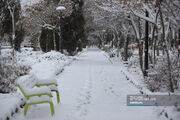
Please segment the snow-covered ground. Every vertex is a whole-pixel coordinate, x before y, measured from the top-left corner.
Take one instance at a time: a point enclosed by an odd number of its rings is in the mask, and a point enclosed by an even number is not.
[[[24,49],[22,52],[17,54],[18,58],[20,59],[19,61],[21,64],[28,65],[32,68],[31,69],[30,73],[34,74],[39,78],[43,79],[46,78],[50,78],[55,76],[63,70],[64,66],[72,62],[72,60],[76,57],[68,57],[58,52],[52,51],[47,53],[37,52],[33,52],[32,50]]]
[[[56,103],[56,99],[54,96],[53,99],[55,110],[55,115],[51,118],[49,105],[44,104],[42,105],[31,106],[29,109],[26,118],[23,114],[23,108],[19,113],[14,116],[13,120],[74,120],[165,120],[165,117],[160,117],[160,112],[165,107],[149,107],[145,106],[137,107],[131,107],[126,105],[126,99],[127,95],[132,94],[140,94],[141,91],[139,89],[136,85],[132,84],[131,79],[135,81],[139,79],[128,71],[125,67],[121,62],[117,62],[113,63],[109,61],[105,55],[105,53],[97,49],[89,49],[88,52],[81,54],[78,59],[74,62],[68,67],[66,67],[64,72],[56,77],[58,80],[61,103],[59,104]],[[172,120],[179,120],[177,116]],[[172,115],[169,115],[169,120]],[[135,82],[138,83],[140,84],[140,82]],[[127,76],[129,77],[127,80]]]
[[[20,95],[16,94],[0,94],[0,120],[5,120],[8,118],[6,117],[11,118],[8,116],[11,116],[13,114],[18,112],[20,106],[24,104],[24,101]]]
[[[62,72],[65,66],[70,64],[76,57],[68,57],[58,52],[52,51],[45,53],[38,51],[34,51],[30,48],[26,49],[27,48],[23,48],[20,53],[18,51],[16,54],[15,61],[17,61],[17,65],[21,64],[21,66],[24,66],[30,69],[28,74],[32,74],[37,76],[36,77],[39,79],[42,79],[55,78],[58,74]],[[24,104],[25,101],[24,100],[22,95],[20,95],[20,91],[17,92],[19,93],[14,92],[10,94],[0,94],[0,120],[4,120],[11,117],[14,113],[19,111],[20,105]],[[3,53],[0,55],[5,56],[11,56],[12,49],[4,49],[0,52]],[[12,77],[14,76],[12,75],[11,75]],[[9,81],[7,80],[6,80],[7,82]]]

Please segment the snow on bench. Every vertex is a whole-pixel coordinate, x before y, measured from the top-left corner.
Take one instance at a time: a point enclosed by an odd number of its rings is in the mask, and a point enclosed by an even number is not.
[[[53,84],[57,86],[57,80],[52,78],[47,78],[45,79],[38,79],[36,83],[37,85],[44,84]]]
[[[49,87],[44,86],[40,87],[36,87],[35,85],[36,85],[37,78],[33,75],[26,75],[24,76],[23,76],[19,78],[17,83],[19,88],[20,88],[21,92],[23,93],[25,97],[29,98],[30,96],[39,95],[39,96],[42,95],[49,95],[51,98],[52,94],[51,96],[51,91]]]
[[[32,97],[31,97],[28,99],[26,103],[34,103],[38,102],[47,101],[52,102],[52,99],[50,97],[43,95],[39,97],[36,96]]]
[[[44,86],[48,86],[49,87],[51,91],[55,91],[56,93],[57,99],[57,103],[61,102],[60,101],[60,98],[58,88],[57,89],[58,83],[57,85],[57,80],[52,78],[48,78],[44,79],[38,79],[36,83],[36,86],[40,87]]]
[[[31,105],[47,103],[51,104],[50,105],[51,111],[51,115],[54,115],[54,106],[52,101],[51,98],[52,97],[51,90],[50,88],[46,86],[36,87],[37,81],[37,77],[35,75],[31,74],[32,75],[26,75],[19,78],[17,83],[20,90],[27,100],[24,110],[24,115],[28,114],[27,113],[28,107]]]

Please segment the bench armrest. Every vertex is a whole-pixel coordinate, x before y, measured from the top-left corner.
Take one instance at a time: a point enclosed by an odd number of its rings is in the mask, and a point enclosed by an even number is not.
[[[38,96],[46,95],[50,97],[52,97],[51,90],[50,88],[45,86],[41,87],[36,87],[31,89],[29,88],[23,88],[22,86],[18,85],[19,88],[25,97],[28,99],[31,97]]]

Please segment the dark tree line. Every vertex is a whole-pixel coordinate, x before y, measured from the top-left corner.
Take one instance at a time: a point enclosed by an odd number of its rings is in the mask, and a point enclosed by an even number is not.
[[[68,17],[62,19],[61,27],[62,29],[61,33],[63,42],[62,43],[63,49],[67,49],[67,50],[70,55],[74,55],[74,52],[77,51],[81,51],[82,49],[86,44],[86,36],[84,28],[85,22],[84,16],[83,13],[83,4],[84,4],[83,0],[72,0],[73,4],[73,10],[72,14]]]
[[[83,48],[85,46],[86,36],[84,29],[85,21],[83,13],[83,4],[84,4],[83,0],[72,0],[72,11],[71,15],[63,17],[61,13],[59,17],[60,19],[61,20],[54,22],[56,23],[51,23],[52,26],[50,27],[42,27],[42,30],[40,38],[40,45],[43,51],[46,52],[53,50],[61,51],[63,54],[63,50],[68,50],[66,51],[70,54],[68,55],[75,55],[75,53],[82,50],[82,46]],[[54,26],[55,24],[56,26],[56,27]]]
[[[42,50],[42,51],[47,52],[52,51],[50,50],[55,50],[59,51],[60,50],[59,47],[60,38],[58,33],[55,29],[50,27],[51,26],[43,26],[42,28],[41,37],[40,35],[40,39],[39,43],[40,41],[40,46]]]
[[[21,20],[21,9],[20,0],[0,0],[0,25],[1,23],[0,28],[0,39],[1,37],[0,41],[3,42],[4,38],[6,37],[8,38],[8,42],[10,42],[13,47],[14,45],[14,49],[18,51],[20,50],[20,45],[23,40],[24,33],[23,32]],[[14,24],[15,34],[14,41],[12,36],[13,32],[13,21],[14,19]],[[12,15],[10,11],[11,10],[13,10],[14,11]],[[11,17],[13,16],[14,18]]]
[[[59,0],[54,0],[52,1],[48,0],[43,1],[45,2],[51,11],[46,11],[48,15],[52,12],[52,15],[49,16],[50,23],[45,23],[45,25],[42,25],[40,37],[39,41],[41,49],[45,52],[52,50],[61,51],[59,50],[65,49],[70,54],[68,55],[73,55],[79,51],[83,50],[82,49],[86,44],[86,34],[84,29],[85,21],[83,13],[83,4],[84,4],[83,0],[71,0],[72,11],[71,15],[63,17],[61,15],[57,16],[56,12],[53,16],[53,11],[56,11],[55,8],[58,7]],[[0,5],[0,37],[0,41],[6,40],[4,39],[8,37],[8,41],[16,51],[20,51],[20,47],[21,43],[26,35],[25,35],[22,21],[20,0],[0,0],[1,4]],[[40,8],[39,8],[35,10],[42,10],[36,12],[40,12],[44,9]],[[51,28],[47,27],[47,25],[52,26]],[[31,35],[30,33],[28,36]],[[11,9],[8,8],[10,7]],[[57,18],[59,17],[60,19]]]

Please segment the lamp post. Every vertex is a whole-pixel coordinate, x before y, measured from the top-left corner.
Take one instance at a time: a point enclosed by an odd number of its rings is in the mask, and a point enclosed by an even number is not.
[[[144,75],[147,76],[148,76],[148,71],[147,73],[148,67],[148,50],[149,52],[148,48],[149,49],[148,45],[149,47],[148,43],[149,31],[148,32],[149,27],[148,22],[147,20],[145,23],[145,57],[144,61],[145,59],[144,63],[145,67],[144,65],[145,69],[144,73],[145,71]],[[146,17],[149,17],[149,14],[147,10],[146,11]],[[146,3],[148,3],[148,0],[146,0]]]
[[[63,53],[63,49],[62,45],[63,41],[62,34],[61,25],[62,27],[61,23],[62,17],[62,11],[66,10],[67,9],[63,6],[59,6],[55,9],[58,11],[59,11],[60,15],[59,17],[60,21],[59,31],[60,33],[60,40],[61,38],[60,43],[60,47],[61,53]]]
[[[180,55],[180,28],[179,30],[179,37],[177,43],[178,55],[178,59]]]

